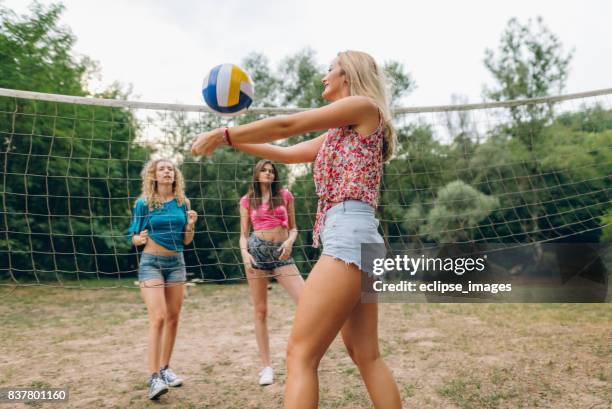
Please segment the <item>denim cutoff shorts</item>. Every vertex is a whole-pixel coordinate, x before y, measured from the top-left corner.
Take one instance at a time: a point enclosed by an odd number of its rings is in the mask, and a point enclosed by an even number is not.
[[[362,266],[361,253],[361,243],[377,243],[384,244],[384,240],[378,231],[379,222],[375,217],[375,209],[370,205],[364,202],[355,200],[348,200],[334,206],[326,212],[320,234],[320,240],[323,246],[322,255],[327,255],[355,265],[361,270],[366,272],[371,277],[378,278],[373,275],[372,266]],[[387,255],[384,246],[380,246],[380,254],[369,254],[374,258],[383,258]],[[379,246],[375,246],[377,253]]]
[[[152,279],[160,279],[166,282],[186,282],[186,271],[184,257],[182,252],[176,255],[168,256],[158,256],[148,253],[143,252],[140,259],[138,274],[138,279],[140,282]]]
[[[280,260],[279,257],[281,252],[280,248],[284,241],[270,241],[264,240],[252,233],[248,240],[248,251],[251,255],[256,263],[252,268],[263,270],[270,270],[287,265],[296,264],[291,256],[285,260]]]

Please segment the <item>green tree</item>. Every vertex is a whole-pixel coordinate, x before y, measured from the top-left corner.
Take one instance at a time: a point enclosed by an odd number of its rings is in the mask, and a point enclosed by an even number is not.
[[[461,241],[472,240],[476,237],[479,223],[499,206],[499,201],[494,197],[488,196],[462,181],[458,180],[449,183],[438,191],[434,205],[427,216],[427,223],[421,227],[421,233],[441,243],[451,243]]]
[[[316,54],[311,48],[306,48],[293,55],[286,57],[281,63],[279,70],[282,93],[281,102],[282,106],[291,107],[312,108],[324,105],[326,102],[322,97],[323,87],[322,80],[325,71],[321,65],[316,62]]]
[[[72,278],[96,277],[107,272],[130,271],[135,264],[126,236],[132,202],[139,189],[138,177],[146,152],[132,143],[139,128],[133,114],[125,109],[109,108],[8,98],[1,98],[0,103],[1,162],[2,176],[0,188],[3,192],[1,223],[6,234],[0,237],[0,247],[8,252],[8,257],[1,256],[0,271],[11,271],[15,279],[26,278],[27,272],[36,274],[39,279],[59,280],[64,276]],[[31,14],[20,16],[0,5],[0,87],[82,96],[89,94],[84,85],[94,65],[85,57],[75,57],[72,50],[75,39],[68,29],[58,24],[63,7],[56,4],[45,6],[35,2],[31,7]],[[126,98],[116,87],[101,94],[104,98]]]
[[[604,243],[612,243],[612,208],[608,210],[608,211],[605,215],[601,217],[601,225],[606,227],[603,227],[603,233],[601,238],[601,242]]]
[[[413,92],[416,87],[416,84],[412,75],[408,72],[403,64],[397,61],[392,60],[385,62],[383,69],[388,83],[389,91],[390,106],[398,106],[402,98]]]
[[[394,159],[384,165],[384,171],[381,185],[380,216],[383,231],[390,241],[397,239],[403,240],[406,236],[410,242],[420,243],[422,238],[419,234],[419,228],[425,221],[423,213],[428,211],[433,204],[437,186],[441,186],[446,180],[449,167],[445,167],[445,158],[448,148],[435,139],[432,128],[427,125],[412,125],[397,129],[399,142]]]
[[[610,176],[610,165],[612,161],[611,143],[612,139],[612,126],[606,129],[606,119],[597,109],[590,112],[600,121],[597,126],[592,126],[594,120],[589,113],[584,111],[573,114],[576,122],[568,128],[561,120],[557,120],[543,132],[536,153],[541,160],[540,164],[542,184],[546,189],[548,198],[544,205],[544,212],[551,216],[542,221],[541,226],[547,237],[567,237],[567,240],[578,241],[597,242],[602,232],[600,228],[600,220],[610,208],[610,189],[612,189],[612,180]],[[612,112],[607,112],[607,118],[611,118]]]
[[[568,75],[573,52],[564,52],[560,40],[545,25],[540,16],[534,22],[530,19],[524,25],[515,18],[510,19],[502,35],[497,53],[490,49],[485,50],[484,64],[497,82],[494,87],[485,87],[484,92],[485,97],[497,101],[501,101],[548,96],[552,93],[561,93],[564,88]],[[553,108],[549,103],[517,106],[509,109],[513,122],[511,132],[523,140],[528,145],[532,144],[530,138],[536,135],[546,122],[552,118]]]
[[[281,96],[281,88],[282,84],[280,80],[272,71],[269,65],[269,59],[264,55],[260,53],[251,53],[242,60],[242,65],[249,74],[256,85],[256,96],[252,106],[259,107],[273,107],[278,106]]]

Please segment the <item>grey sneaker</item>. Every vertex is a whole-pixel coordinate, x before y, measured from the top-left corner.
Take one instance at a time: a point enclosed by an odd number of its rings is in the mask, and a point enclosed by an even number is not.
[[[175,387],[181,386],[183,382],[183,380],[176,375],[170,368],[163,368],[161,369],[160,370],[160,376],[165,383],[170,386]]]
[[[168,392],[169,390],[168,386],[161,377],[157,376],[152,376],[149,381],[149,399],[154,400],[158,399],[162,395]]]

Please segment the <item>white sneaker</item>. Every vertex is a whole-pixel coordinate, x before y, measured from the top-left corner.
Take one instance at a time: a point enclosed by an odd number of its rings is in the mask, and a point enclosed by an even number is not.
[[[149,399],[154,400],[158,399],[162,395],[168,392],[169,389],[166,383],[160,377],[156,375],[156,376],[150,378],[149,383],[149,396],[148,394]]]
[[[259,379],[259,385],[269,385],[273,383],[274,373],[272,368],[270,367],[265,367],[259,374],[260,378]]]
[[[160,378],[169,386],[174,387],[182,386],[183,380],[179,377],[169,368],[161,368],[159,374]]]

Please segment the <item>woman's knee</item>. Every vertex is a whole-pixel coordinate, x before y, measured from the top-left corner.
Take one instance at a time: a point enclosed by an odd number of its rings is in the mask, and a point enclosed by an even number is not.
[[[266,322],[267,318],[267,307],[266,303],[256,304],[254,310],[255,320],[259,322]]]
[[[299,366],[302,367],[306,367],[317,368],[322,357],[322,354],[317,351],[317,349],[310,346],[305,342],[295,341],[291,336],[288,341],[287,348],[286,357],[288,369]]]
[[[177,325],[179,320],[180,311],[168,311],[166,314],[165,319],[165,323],[169,325]]]
[[[154,327],[162,327],[167,319],[167,315],[165,311],[161,310],[159,311],[155,311],[150,314],[150,324]]]
[[[346,348],[349,355],[353,362],[359,367],[365,367],[375,362],[380,358],[380,354],[377,348],[367,348],[359,347],[355,345],[349,343],[345,343]]]

